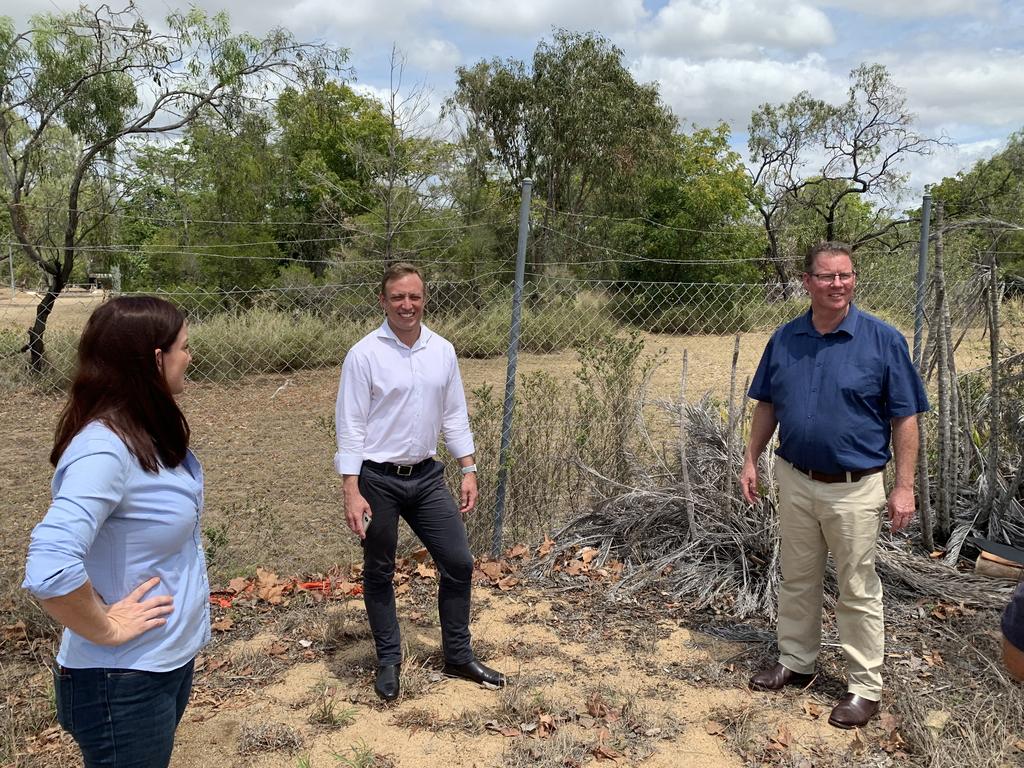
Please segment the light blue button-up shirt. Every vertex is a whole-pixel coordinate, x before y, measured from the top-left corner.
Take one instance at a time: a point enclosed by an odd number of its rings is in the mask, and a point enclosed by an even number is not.
[[[105,425],[93,421],[72,439],[58,462],[52,484],[53,501],[44,518],[32,532],[23,587],[40,599],[64,596],[89,581],[106,604],[114,604],[151,577],[158,576],[161,582],[142,598],[170,594],[175,604],[166,624],[149,630],[120,646],[99,646],[65,628],[56,662],[68,668],[116,668],[162,672],[176,669],[189,661],[210,640],[209,585],[199,523],[204,501],[202,467],[190,450],[180,466],[147,473],[120,438]]]

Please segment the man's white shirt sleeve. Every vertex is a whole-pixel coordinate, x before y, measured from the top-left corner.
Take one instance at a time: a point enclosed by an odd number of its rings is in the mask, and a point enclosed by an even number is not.
[[[352,348],[347,354],[343,364],[336,403],[335,419],[337,446],[334,462],[336,471],[343,475],[359,475],[362,466],[367,423],[371,400],[371,385],[368,362]]]
[[[442,430],[449,453],[456,459],[475,454],[474,442],[468,419],[468,409],[457,359],[453,348],[449,347],[450,353],[448,360],[450,367],[448,384],[445,393],[442,420]]]

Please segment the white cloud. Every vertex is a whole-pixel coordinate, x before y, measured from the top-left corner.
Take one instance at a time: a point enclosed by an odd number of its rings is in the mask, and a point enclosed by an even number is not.
[[[939,148],[929,156],[909,156],[903,168],[910,176],[910,187],[907,198],[910,202],[919,201],[926,185],[937,183],[944,178],[954,176],[959,172],[970,170],[977,162],[991,157],[1006,146],[1006,139],[987,139],[979,141],[966,143]]]
[[[993,13],[998,10],[998,0],[931,0],[925,3],[911,3],[898,0],[816,0],[815,4],[824,8],[837,8],[868,15],[896,18],[936,18],[953,15],[985,15]]]
[[[450,41],[436,38],[432,38],[414,43],[405,51],[411,67],[433,73],[441,73],[448,75],[461,63],[462,57],[458,47]]]
[[[946,51],[886,62],[896,83],[907,91],[909,107],[918,115],[920,125],[931,128],[952,127],[959,136],[964,126],[986,127],[989,132],[993,126],[1012,130],[1024,124],[1024,51],[952,52]]]
[[[630,68],[640,82],[657,81],[664,100],[683,122],[710,125],[722,120],[731,124],[736,132],[744,130],[754,109],[763,103],[778,103],[787,101],[804,89],[816,97],[834,101],[843,98],[848,82],[846,77],[829,71],[823,58],[817,54],[811,54],[796,62],[760,61],[729,59],[713,59],[705,62],[643,57]]]
[[[598,30],[607,35],[628,31],[647,15],[641,0],[550,0],[443,0],[437,0],[438,11],[450,20],[481,31],[500,34],[546,35],[553,26],[584,30]]]
[[[419,16],[431,10],[432,0],[348,0],[326,3],[321,0],[300,0],[290,7],[281,6],[283,13],[287,16],[289,28],[296,31],[309,29],[322,31],[328,27],[336,34],[341,44],[350,47],[357,46],[363,41],[395,38],[404,36],[405,31],[415,28]],[[269,0],[257,0],[264,3]]]
[[[729,58],[755,55],[767,48],[804,52],[832,43],[836,38],[827,15],[805,2],[782,0],[671,0],[656,15],[650,25],[636,33],[636,44],[644,53],[656,55]]]

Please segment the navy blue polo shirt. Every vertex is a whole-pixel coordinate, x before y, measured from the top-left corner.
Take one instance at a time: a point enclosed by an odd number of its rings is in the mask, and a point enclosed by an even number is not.
[[[765,349],[748,394],[752,399],[772,403],[779,426],[779,445],[776,454],[801,469],[832,473],[883,467],[890,459],[891,418],[910,416],[928,410],[928,401],[920,378],[909,356],[907,342],[897,329],[851,305],[847,316],[834,332],[822,335],[813,327],[810,311],[777,329]]]

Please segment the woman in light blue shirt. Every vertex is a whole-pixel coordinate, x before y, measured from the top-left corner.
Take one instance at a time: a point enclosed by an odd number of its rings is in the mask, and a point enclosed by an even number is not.
[[[58,720],[81,747],[85,766],[168,766],[175,732],[191,691],[194,657],[210,638],[207,576],[199,522],[204,498],[201,466],[188,448],[190,430],[174,398],[183,391],[185,371],[191,359],[185,316],[170,303],[153,297],[120,297],[103,304],[90,317],[79,343],[78,363],[69,398],[59,420],[51,460],[56,469],[52,484],[53,503],[31,535],[24,585],[65,628],[54,671]]]

